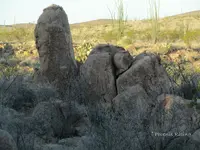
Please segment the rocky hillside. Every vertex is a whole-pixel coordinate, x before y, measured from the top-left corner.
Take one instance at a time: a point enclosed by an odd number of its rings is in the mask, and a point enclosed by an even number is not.
[[[190,105],[193,101],[181,97],[183,90],[178,87],[169,76],[163,66],[159,56],[151,53],[144,52],[137,56],[133,56],[122,47],[106,44],[100,44],[91,49],[88,57],[84,63],[80,63],[75,60],[74,51],[72,45],[72,38],[67,16],[62,7],[55,5],[46,7],[40,16],[34,31],[36,46],[39,56],[40,64],[40,68],[35,68],[35,72],[33,76],[28,77],[20,76],[14,76],[8,79],[3,76],[0,81],[0,150],[134,150],[200,150],[200,112],[196,107]],[[193,82],[198,83],[199,76]]]

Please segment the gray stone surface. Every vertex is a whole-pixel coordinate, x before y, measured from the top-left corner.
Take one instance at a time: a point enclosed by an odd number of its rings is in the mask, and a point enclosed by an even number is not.
[[[173,87],[172,83],[169,78],[169,77],[166,72],[162,65],[161,66],[159,57],[153,54],[145,54],[145,53],[137,56],[134,61],[132,65],[128,70],[118,77],[116,85],[117,85],[118,94],[119,93],[120,93],[132,86],[139,84],[144,88],[148,95],[150,95],[155,98],[159,95],[163,93],[172,93],[173,91]]]
[[[154,149],[179,149],[177,150],[186,149],[193,149],[197,150],[199,147],[199,136],[198,129],[200,125],[200,114],[196,112],[195,108],[191,108],[187,107],[188,101],[178,96],[164,94],[160,95],[157,99],[153,99],[147,95],[147,94],[141,86],[137,85],[132,87],[131,87],[126,90],[113,99],[114,107],[116,112],[125,118],[131,117],[129,121],[125,126],[127,130],[131,131],[126,135],[131,134],[132,141],[134,139],[134,144],[132,148],[137,149],[147,149],[150,147]]]
[[[133,60],[129,53],[126,51],[121,47],[105,44],[100,44],[93,48],[86,61],[81,67],[81,76],[83,76],[83,80],[85,80],[88,84],[90,89],[94,90],[95,93],[101,97],[102,101],[107,102],[111,102],[111,101],[117,94],[116,83],[116,79],[119,74],[127,70],[130,66]]]
[[[15,142],[12,137],[7,131],[1,130],[0,131],[0,149],[3,150],[17,150],[17,147]]]
[[[69,83],[71,78],[74,77],[77,71],[77,65],[75,60],[74,53],[72,45],[72,40],[71,33],[68,21],[68,18],[65,12],[62,7],[56,5],[52,5],[46,8],[45,8],[43,12],[39,18],[36,25],[35,30],[36,46],[38,50],[40,61],[40,74],[39,78],[42,76],[46,77],[46,78],[50,83],[54,83],[60,90],[64,88],[67,83]],[[65,81],[65,83],[62,82]]]

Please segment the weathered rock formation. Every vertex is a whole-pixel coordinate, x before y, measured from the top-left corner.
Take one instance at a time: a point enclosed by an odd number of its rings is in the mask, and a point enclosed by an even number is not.
[[[142,86],[144,88],[148,95],[150,95],[155,98],[159,95],[163,93],[172,93],[174,89],[174,87],[167,74],[160,61],[161,61],[159,57],[153,54],[143,53],[137,56],[136,56],[132,65],[129,70],[122,74],[117,80],[117,85],[118,93],[120,93],[124,91],[130,87],[138,84]]]
[[[197,132],[200,125],[200,116],[194,108],[189,108],[188,105],[191,102],[178,96],[163,94],[157,97],[157,99],[152,99],[147,93],[140,85],[136,85],[129,88],[125,91],[119,94],[113,101],[114,106],[116,113],[123,117],[120,119],[123,123],[124,118],[128,118],[129,122],[125,126],[129,131],[128,136],[131,136],[131,140],[127,138],[127,142],[128,141],[135,139],[133,147],[136,149],[156,149],[160,150],[165,149],[169,150],[172,149],[184,150],[189,149],[196,149],[200,148],[198,137],[199,136]],[[193,139],[196,139],[195,143]]]
[[[81,76],[83,76],[85,80],[93,91],[94,92],[101,97],[103,101],[107,102],[111,102],[111,101],[117,94],[118,93],[116,85],[116,80],[119,75],[127,70],[131,66],[133,59],[127,51],[121,47],[111,45],[101,44],[103,45],[99,45],[94,48],[93,49],[89,55],[87,60],[86,61],[81,67]]]
[[[72,45],[72,40],[69,23],[68,22],[68,18],[62,7],[56,5],[52,5],[43,10],[43,12],[39,18],[36,26],[35,31],[36,46],[38,50],[40,61],[40,66],[41,64],[40,71],[40,75],[42,75],[37,78],[44,77],[46,77],[47,81],[51,83],[55,83],[60,89],[64,88],[64,87],[66,83],[71,81],[69,80],[76,75],[77,69],[77,65],[75,60],[74,53]],[[66,81],[65,83],[62,81]]]

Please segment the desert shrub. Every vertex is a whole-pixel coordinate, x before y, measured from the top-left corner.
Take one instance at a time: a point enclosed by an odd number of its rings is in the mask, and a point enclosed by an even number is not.
[[[133,44],[133,42],[132,38],[127,37],[129,36],[125,36],[123,37],[119,40],[117,41],[117,45],[124,47],[126,47],[128,45]]]
[[[115,29],[105,32],[102,36],[103,40],[109,43],[116,43],[122,41],[126,41],[124,43],[128,44],[132,44],[136,40],[148,41],[148,42],[152,39],[151,34],[151,29],[138,30],[130,29],[132,28],[127,28],[124,32],[123,37],[122,35],[119,39],[118,35],[118,31]],[[124,39],[125,37],[125,40]]]
[[[12,36],[13,39],[16,40],[22,44],[26,44],[24,43],[31,40],[34,40],[33,32],[33,28],[20,27],[20,28],[15,27],[14,26],[12,35],[9,36]]]
[[[34,92],[31,91],[23,82],[23,77],[21,76],[11,76],[13,77],[5,78],[3,77],[2,76],[0,84],[1,82],[0,94],[1,96],[0,100],[1,104],[10,108],[12,108],[16,110],[20,110],[25,108],[26,107],[33,107],[33,106],[35,102],[35,97]]]
[[[160,31],[158,37],[159,35],[159,41],[166,41],[166,40],[171,42],[175,42],[175,41],[180,39],[181,37],[180,33],[178,32],[180,31],[174,30],[162,30],[164,31]]]
[[[129,28],[128,27],[126,31],[125,29],[124,36],[125,36],[129,38],[131,40],[135,40],[137,37],[137,30]]]
[[[177,61],[172,61],[170,57],[168,60],[164,60],[163,62],[163,66],[164,66],[167,72],[172,78],[177,85],[180,85],[182,80],[185,80],[186,82],[187,78],[185,78],[187,75],[187,73],[185,69],[185,65],[187,62],[183,56],[180,56],[178,61],[176,62]],[[170,56],[166,56],[164,57],[168,57]]]
[[[13,27],[4,28],[0,30],[0,39],[3,41],[8,42],[12,42],[10,41],[15,42],[13,41],[18,42],[23,45],[24,43],[25,45],[25,42],[32,40],[34,40],[33,32],[33,28],[23,27],[17,27],[13,26]]]
[[[87,57],[92,49],[94,45],[95,44],[91,43],[85,41],[80,45],[78,45],[78,46],[74,48],[75,55],[75,59],[80,62],[86,62],[84,61],[88,58]]]
[[[138,31],[137,34],[138,39],[140,39],[144,41],[150,41],[152,39],[151,34],[151,30],[149,29],[145,29],[147,30]]]
[[[173,46],[169,43],[159,43],[161,44],[157,44],[157,45],[153,47],[155,48],[157,53],[162,54],[166,54],[168,51],[169,53],[169,51],[172,47]]]
[[[179,36],[182,41],[183,39],[183,41],[188,48],[191,48],[192,44],[192,42],[198,39],[199,39],[200,35],[200,33],[199,29],[193,30],[191,28],[190,21],[188,20],[181,20],[179,24],[177,24],[177,29],[175,29],[179,32]]]
[[[150,147],[154,147],[148,143],[143,143],[141,139],[142,139],[141,135],[145,136],[151,133],[148,133],[150,132],[145,130],[145,126],[143,129],[144,122],[143,120],[139,121],[134,119],[136,119],[133,114],[135,114],[130,104],[130,108],[124,109],[123,109],[119,112],[114,111],[112,108],[105,107],[105,105],[103,105],[99,103],[100,104],[94,104],[92,108],[89,108],[89,112],[88,113],[92,123],[91,131],[91,135],[89,136],[93,137],[93,144],[87,146],[91,149],[100,150],[121,150],[142,149],[150,149]],[[146,119],[146,121],[148,116],[142,116]],[[142,135],[142,132],[144,132],[147,134]]]
[[[33,57],[30,57],[24,58],[24,60],[20,62],[20,66],[28,66],[34,68],[40,68],[40,64],[39,59],[38,57],[31,56]]]
[[[91,128],[91,135],[89,136],[93,137],[93,143],[89,145],[87,145],[88,149],[92,149],[101,150],[101,149],[108,150],[127,149],[124,144],[129,142],[131,142],[126,139],[123,140],[124,133],[120,131],[124,130],[124,126],[122,126],[122,120],[116,120],[119,119],[112,111],[108,109],[106,109],[99,104],[100,105],[95,105],[93,108],[89,109],[89,116],[93,125]],[[128,125],[126,124],[125,124],[123,125]],[[128,136],[127,134],[126,137]]]
[[[192,44],[193,41],[198,40],[196,39],[200,37],[200,32],[196,31],[186,31],[184,35],[183,34],[182,39],[188,48],[191,48]]]
[[[34,84],[32,81],[32,77],[27,75],[18,75],[14,76],[15,75],[8,77],[2,77],[0,80],[0,103],[5,106],[16,110],[19,111],[23,111],[28,110],[31,108],[35,107],[39,102],[46,101],[50,100],[50,98],[58,98],[59,96],[56,91],[56,89],[51,86],[47,84],[39,85],[41,84]]]
[[[118,31],[116,30],[111,30],[107,32],[106,32],[102,35],[104,40],[107,42],[112,43],[113,41],[117,41],[118,39]]]
[[[20,61],[17,57],[13,56],[11,56],[8,58],[7,59],[6,61],[7,63],[10,67],[17,67],[17,66],[21,60]]]
[[[8,36],[10,35],[11,29],[9,28],[1,27],[0,30],[0,41],[4,41],[5,42],[9,41]]]
[[[7,78],[8,78],[12,76],[17,74],[18,70],[18,69],[15,65],[14,67],[10,66],[12,67],[2,64],[0,64],[0,80],[2,77]]]
[[[166,70],[173,82],[177,87],[178,92],[177,94],[184,97],[184,98],[188,99],[193,100],[194,104],[196,102],[197,98],[200,98],[200,86],[199,82],[200,80],[199,75],[196,75],[196,73],[190,70],[189,72],[187,68],[186,67],[186,63],[188,63],[189,62],[185,60],[183,56],[180,56],[179,60],[178,62],[168,61],[163,61],[163,66],[164,66]]]
[[[35,84],[31,83],[33,84],[29,84],[29,88],[33,91],[34,91],[34,95],[35,93],[37,103],[45,101],[49,101],[52,97],[54,99],[59,98],[59,96],[55,88],[53,87],[51,86],[53,85],[47,84]]]
[[[182,83],[180,87],[180,91],[183,93],[183,97],[186,99],[189,99],[194,101],[195,103],[198,97],[199,99],[200,97],[199,93],[200,91],[199,84],[199,80],[194,80],[194,77],[193,79],[191,75],[187,78],[191,78],[189,79],[191,80],[184,83]]]

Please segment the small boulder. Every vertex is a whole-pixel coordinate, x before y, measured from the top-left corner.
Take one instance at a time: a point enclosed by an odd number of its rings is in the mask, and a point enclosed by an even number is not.
[[[17,147],[15,142],[10,134],[6,131],[0,129],[0,149],[3,150],[17,150]]]

